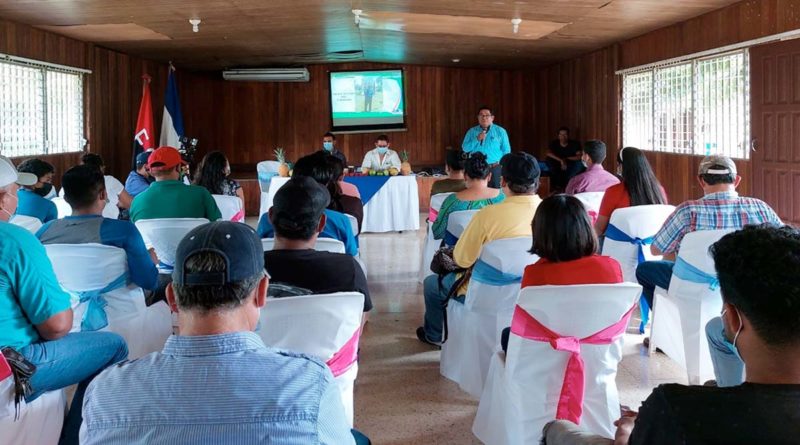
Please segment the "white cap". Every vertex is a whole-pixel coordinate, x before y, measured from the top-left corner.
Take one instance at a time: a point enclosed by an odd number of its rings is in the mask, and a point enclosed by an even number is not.
[[[38,182],[38,178],[33,173],[19,173],[14,165],[9,158],[0,155],[0,187],[5,187],[13,183],[26,186],[34,185]]]

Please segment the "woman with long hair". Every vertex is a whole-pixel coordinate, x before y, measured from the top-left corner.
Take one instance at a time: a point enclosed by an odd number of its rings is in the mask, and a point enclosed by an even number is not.
[[[607,189],[602,200],[597,220],[595,224],[595,230],[598,236],[604,235],[613,211],[620,208],[643,205],[666,204],[667,200],[666,192],[656,177],[647,159],[642,151],[634,147],[625,147],[617,154],[621,169],[622,182]]]
[[[236,196],[241,200],[243,213],[245,203],[243,191],[239,183],[229,178],[230,172],[230,165],[227,159],[223,153],[219,151],[212,151],[204,156],[197,168],[194,180],[194,184],[205,187],[212,194],[230,196]]]
[[[559,194],[546,198],[538,207],[532,221],[532,244],[530,252],[541,257],[537,262],[526,267],[522,278],[521,287],[552,285],[606,284],[622,283],[623,279],[622,271],[618,262],[612,258],[598,254],[598,241],[591,223],[591,219],[581,201],[571,195]],[[509,327],[502,331],[501,344],[506,351],[509,335]]]
[[[464,173],[466,189],[448,196],[443,202],[432,228],[435,240],[444,238],[447,227],[449,216],[452,212],[466,210],[476,210],[502,201],[505,197],[501,190],[488,187],[491,176],[491,168],[484,153],[474,152],[476,153],[462,155],[468,157],[464,162]]]

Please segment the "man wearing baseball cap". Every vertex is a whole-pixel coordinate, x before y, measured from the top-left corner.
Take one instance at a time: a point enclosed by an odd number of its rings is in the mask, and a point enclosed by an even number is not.
[[[61,289],[44,248],[32,234],[24,229],[6,222],[16,209],[18,185],[30,186],[38,182],[35,174],[19,173],[8,158],[0,155],[0,243],[0,310],[0,349],[9,347],[37,367],[30,379],[31,391],[18,394],[30,403],[45,392],[78,384],[62,433],[62,443],[77,444],[83,395],[89,382],[99,371],[127,357],[127,346],[121,336],[110,332],[70,332],[73,322],[70,296]]]
[[[119,365],[97,377],[86,392],[81,444],[123,443],[178,444],[260,443],[354,444],[354,438],[346,419],[338,388],[328,367],[320,359],[266,347],[257,332],[261,310],[265,306],[269,277],[265,272],[262,245],[256,231],[244,224],[221,221],[199,226],[187,234],[178,245],[172,283],[167,292],[169,304],[178,317],[180,335],[171,335],[162,351]]]
[[[476,213],[455,245],[453,258],[459,267],[468,268],[476,263],[484,244],[500,239],[532,236],[531,222],[541,200],[537,194],[540,172],[538,161],[533,155],[523,152],[505,154],[500,161],[500,184],[506,197],[501,203],[484,207]],[[424,324],[416,330],[418,340],[438,347],[443,340],[444,313],[450,289],[459,285],[455,298],[463,301],[463,297],[466,293],[466,283],[459,286],[460,276],[450,272],[440,281],[437,275],[428,276],[424,282],[424,293],[425,307]]]
[[[130,218],[132,222],[145,219],[174,218],[205,218],[211,221],[221,219],[221,214],[211,194],[203,187],[192,185],[187,185],[180,181],[180,172],[184,162],[178,150],[172,147],[165,146],[157,149],[149,154],[147,165],[148,170],[155,180],[147,189],[135,197],[130,208]]]
[[[667,219],[654,238],[651,248],[653,255],[665,257],[662,261],[648,261],[640,263],[636,272],[637,281],[643,286],[643,295],[652,308],[654,290],[656,286],[668,289],[676,256],[683,238],[688,233],[701,230],[740,229],[745,225],[766,223],[782,225],[780,218],[767,204],[760,200],[748,197],[740,197],[735,190],[741,180],[734,162],[730,157],[722,155],[712,155],[704,158],[699,165],[697,180],[703,190],[704,196],[700,199],[687,201],[679,205]],[[645,339],[645,346],[649,347],[649,339]]]
[[[130,172],[125,183],[125,189],[131,197],[134,197],[146,190],[153,181],[153,179],[147,170],[148,159],[152,151],[146,151],[137,155],[135,159],[135,169]]]

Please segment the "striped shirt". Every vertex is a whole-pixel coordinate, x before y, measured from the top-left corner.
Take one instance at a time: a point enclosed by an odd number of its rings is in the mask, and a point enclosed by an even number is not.
[[[81,445],[104,444],[233,444],[303,445],[308,444],[355,444],[345,415],[339,391],[330,371],[324,363],[315,358],[266,347],[258,335],[252,332],[238,332],[208,336],[171,336],[162,351],[108,368],[91,382],[85,394],[80,440]]]
[[[734,191],[726,191],[705,195],[701,199],[687,201],[679,205],[666,221],[655,237],[653,244],[657,249],[664,253],[676,253],[684,236],[688,233],[701,230],[739,229],[749,224],[756,224],[767,223],[783,225],[777,214],[764,202],[755,198],[741,197]]]

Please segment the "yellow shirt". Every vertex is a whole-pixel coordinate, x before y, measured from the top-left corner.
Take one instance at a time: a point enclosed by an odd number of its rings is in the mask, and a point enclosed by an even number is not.
[[[485,207],[476,213],[461,235],[454,249],[454,260],[461,267],[467,268],[472,266],[479,258],[483,245],[494,240],[510,238],[532,236],[531,224],[535,211],[542,200],[536,195],[516,195],[514,196],[507,196],[503,202]]]

